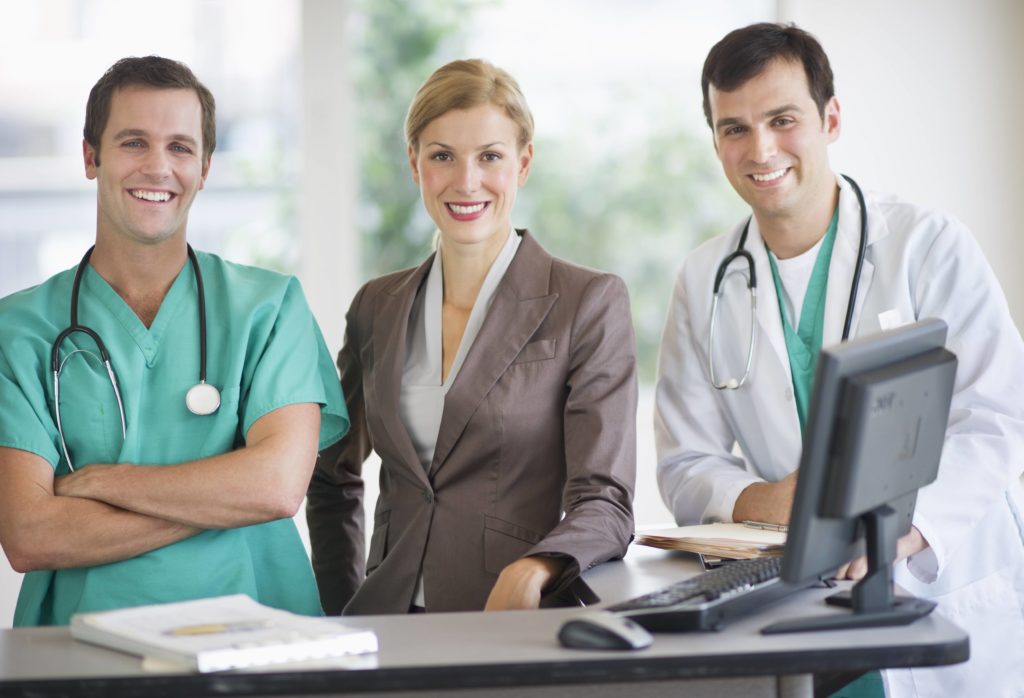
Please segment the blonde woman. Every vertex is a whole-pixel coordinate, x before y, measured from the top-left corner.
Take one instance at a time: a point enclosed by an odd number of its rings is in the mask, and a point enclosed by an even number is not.
[[[589,593],[579,577],[581,570],[624,554],[633,529],[631,502],[635,475],[635,347],[626,288],[618,277],[576,266],[548,254],[530,232],[513,229],[511,218],[518,188],[526,183],[533,158],[533,119],[517,83],[504,71],[480,60],[450,62],[432,74],[415,95],[406,120],[408,160],[425,207],[437,227],[437,249],[421,265],[372,280],[359,290],[348,312],[345,344],[337,360],[353,425],[348,437],[322,456],[310,486],[307,513],[322,604],[328,613],[387,613],[534,608],[542,603],[577,603]],[[365,582],[354,591],[361,575],[360,526],[361,466],[372,447],[383,461]]]

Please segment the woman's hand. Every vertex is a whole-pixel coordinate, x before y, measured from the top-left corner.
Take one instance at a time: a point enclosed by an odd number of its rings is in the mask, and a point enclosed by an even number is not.
[[[548,583],[560,575],[567,561],[554,557],[542,557],[538,556],[519,559],[505,567],[500,574],[486,602],[484,611],[535,609],[539,606],[542,591]]]

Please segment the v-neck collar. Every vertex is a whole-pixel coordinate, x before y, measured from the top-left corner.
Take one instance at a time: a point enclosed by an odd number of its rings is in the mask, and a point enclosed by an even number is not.
[[[424,313],[426,341],[432,376],[446,393],[451,388],[482,325],[496,290],[516,253],[520,243],[520,236],[511,228],[509,236],[490,267],[475,301],[454,359],[445,380],[441,382],[442,364],[442,340],[443,270],[440,249],[436,254],[427,279],[424,302]]]
[[[190,263],[187,259],[167,292],[150,327],[148,329],[134,311],[101,275],[89,264],[83,277],[83,286],[86,292],[92,295],[102,303],[133,340],[145,358],[148,366],[152,367],[158,354],[162,339],[166,336],[167,330],[181,303],[190,293],[195,284]],[[86,313],[80,313],[80,318],[84,324],[89,325],[90,321]]]

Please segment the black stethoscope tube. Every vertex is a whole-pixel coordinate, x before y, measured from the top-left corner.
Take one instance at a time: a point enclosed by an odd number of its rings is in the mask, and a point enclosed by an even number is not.
[[[74,470],[64,437],[60,411],[60,388],[59,375],[62,368],[59,354],[60,348],[65,339],[73,333],[80,332],[92,338],[99,352],[100,359],[106,368],[119,409],[123,439],[126,435],[126,417],[123,403],[108,351],[98,332],[78,322],[78,303],[83,275],[95,246],[86,251],[76,271],[71,294],[70,325],[57,335],[51,349],[51,367],[53,379],[55,417],[60,440],[69,469]],[[186,405],[191,412],[198,415],[208,415],[216,411],[220,403],[220,394],[216,388],[206,383],[207,354],[205,293],[202,275],[196,254],[191,246],[187,244],[187,254],[192,267],[197,288],[199,325],[200,382],[186,393]]]
[[[741,379],[730,379],[721,383],[716,380],[714,368],[714,335],[717,322],[718,304],[721,293],[721,285],[728,272],[729,265],[738,258],[743,258],[747,263],[749,274],[747,285],[751,295],[752,314],[756,314],[756,289],[757,285],[754,260],[751,254],[744,249],[752,216],[744,225],[736,250],[723,259],[716,272],[713,288],[713,297],[711,321],[709,328],[708,348],[709,376],[712,385],[718,389],[735,389],[744,384],[750,373],[754,351],[756,331],[752,317],[751,335],[748,347],[747,367]],[[858,253],[853,276],[843,329],[842,341],[847,341],[850,334],[862,270],[866,255],[867,239],[867,215],[865,199],[859,185],[849,176],[841,175],[851,186],[858,201],[860,212],[860,237]]]

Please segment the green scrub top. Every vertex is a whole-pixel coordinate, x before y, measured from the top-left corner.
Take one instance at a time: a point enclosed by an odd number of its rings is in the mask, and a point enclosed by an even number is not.
[[[76,469],[95,462],[160,466],[209,457],[240,448],[251,425],[263,415],[286,405],[305,403],[321,404],[320,449],[344,436],[350,424],[333,363],[296,278],[227,262],[212,254],[197,253],[205,287],[207,318],[207,381],[221,389],[221,406],[213,415],[197,416],[187,410],[184,394],[199,381],[198,297],[191,265],[187,261],[167,293],[149,329],[91,265],[84,273],[79,301],[79,322],[97,331],[108,349],[124,403],[128,430],[123,442],[116,400],[105,370],[96,358],[97,348],[87,335],[75,332],[61,345],[61,359],[67,361],[60,376],[61,415],[67,447]],[[290,518],[234,529],[208,530],[189,539],[118,562],[90,567],[26,573],[15,613],[15,626],[66,624],[73,613],[240,593],[271,606],[314,616],[321,613],[313,572],[294,523]],[[0,446],[32,452],[49,461],[58,476],[68,473],[54,418],[52,374],[49,364],[52,342],[69,323],[74,268],[0,301]]]
[[[801,311],[798,330],[794,331],[786,313],[783,289],[774,255],[769,249],[768,254],[781,317],[801,431],[805,428],[815,369],[822,343],[825,305],[829,268],[837,231],[838,211],[837,207],[822,241],[808,284]]]

